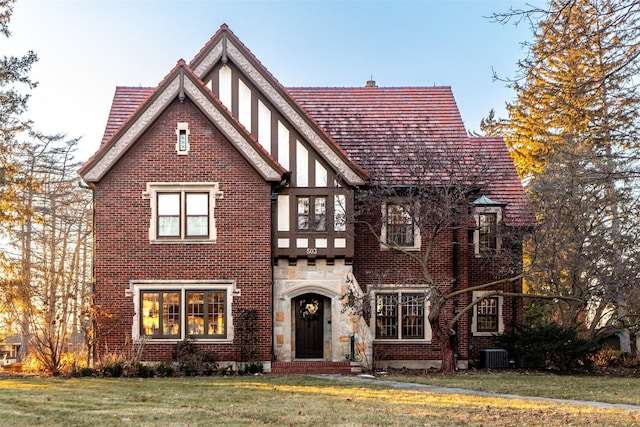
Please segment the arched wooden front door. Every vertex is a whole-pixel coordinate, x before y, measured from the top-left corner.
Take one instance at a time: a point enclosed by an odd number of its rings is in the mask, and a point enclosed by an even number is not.
[[[305,294],[293,299],[293,308],[295,312],[295,356],[298,360],[306,358],[310,359],[323,358],[324,336],[324,315],[323,311],[324,301],[324,297],[317,294]]]

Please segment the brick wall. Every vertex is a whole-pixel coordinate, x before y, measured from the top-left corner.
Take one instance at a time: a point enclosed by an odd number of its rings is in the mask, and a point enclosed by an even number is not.
[[[204,280],[223,279],[236,281],[241,294],[233,299],[232,314],[237,321],[245,308],[258,309],[259,355],[261,360],[270,360],[271,335],[270,186],[187,99],[182,104],[177,101],[166,110],[96,186],[96,303],[109,311],[111,318],[102,317],[99,322],[98,337],[98,351],[100,355],[125,351],[131,340],[132,318],[134,314],[133,297],[124,295],[131,280]],[[150,244],[148,232],[151,212],[149,200],[142,197],[148,182],[218,182],[224,198],[216,200],[217,242],[213,244]],[[189,122],[190,153],[186,156],[177,156],[175,149],[177,122]],[[171,357],[173,345],[146,343],[143,360],[165,360]],[[238,360],[237,338],[233,344],[206,344],[207,350],[216,352],[219,360]]]
[[[455,289],[465,289],[517,274],[521,271],[522,252],[519,246],[512,247],[505,235],[501,255],[493,258],[474,258],[473,233],[461,227],[454,238],[453,230],[444,231],[437,236],[429,264],[429,270],[435,282],[445,295]],[[353,264],[354,274],[363,288],[368,288],[382,284],[395,284],[412,283],[408,278],[422,278],[418,263],[401,253],[380,249],[380,244],[365,225],[357,225],[355,232],[355,255]],[[374,346],[374,356],[377,360],[416,361],[441,360],[441,345],[434,333],[431,343],[399,343],[377,342]],[[457,323],[456,345],[459,361],[479,357],[480,349],[495,348],[495,337],[472,337],[471,332],[472,310]],[[453,318],[455,312],[462,309],[470,303],[472,295],[469,291],[446,303],[441,312],[439,324],[444,325]],[[521,299],[505,298],[504,309],[505,324],[509,325],[514,316],[522,319],[522,303]],[[502,288],[511,292],[521,290],[521,282],[515,284],[505,285]],[[454,271],[453,247],[457,247],[457,275]],[[422,256],[428,242],[423,235],[421,251],[415,254]],[[369,217],[366,222],[379,225],[380,219]],[[455,237],[457,244],[452,244]]]

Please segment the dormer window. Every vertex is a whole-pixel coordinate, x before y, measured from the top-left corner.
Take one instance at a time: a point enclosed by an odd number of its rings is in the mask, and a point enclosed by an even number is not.
[[[188,127],[188,123],[184,122],[178,122],[176,132],[177,138],[176,147],[176,151],[178,155],[187,155],[189,152],[189,136],[190,132]]]
[[[500,252],[501,246],[501,240],[499,230],[499,225],[502,221],[502,215],[504,203],[495,202],[486,196],[482,196],[474,202],[474,213],[476,225],[473,236],[474,246],[474,253],[476,257],[485,257],[492,256]]]

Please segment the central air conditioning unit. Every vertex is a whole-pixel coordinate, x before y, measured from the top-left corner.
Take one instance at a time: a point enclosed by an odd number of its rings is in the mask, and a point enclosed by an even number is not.
[[[500,368],[500,369],[509,367],[508,358],[508,354],[507,350],[503,349],[486,349],[481,351],[482,366],[486,368]]]

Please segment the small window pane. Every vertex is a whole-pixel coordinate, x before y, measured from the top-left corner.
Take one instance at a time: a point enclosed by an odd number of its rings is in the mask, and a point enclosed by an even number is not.
[[[208,236],[208,216],[195,216],[193,217],[187,217],[186,232],[188,236]]]
[[[309,211],[310,207],[309,203],[310,201],[308,197],[302,197],[298,199],[298,230],[309,230]]]
[[[180,216],[180,194],[176,193],[160,193],[157,195],[158,207],[158,215],[163,216]]]
[[[346,197],[343,195],[336,195],[334,198],[334,231],[346,231]]]
[[[204,216],[208,215],[209,209],[209,198],[207,193],[186,193],[186,214],[189,216]]]
[[[180,237],[180,222],[179,217],[158,217],[158,237]]]
[[[326,229],[326,197],[316,197],[314,201],[314,230],[321,231]]]

